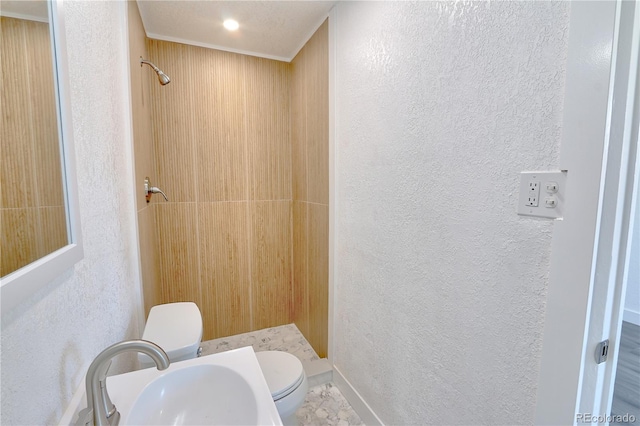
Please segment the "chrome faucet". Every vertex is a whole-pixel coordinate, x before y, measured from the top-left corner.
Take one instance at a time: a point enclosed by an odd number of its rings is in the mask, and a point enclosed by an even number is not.
[[[162,348],[154,343],[143,340],[130,340],[117,343],[103,350],[94,360],[89,367],[86,378],[86,386],[87,408],[79,413],[77,424],[103,426],[109,425],[113,426],[117,425],[120,419],[120,414],[109,398],[106,387],[106,375],[113,357],[121,353],[131,351],[141,352],[151,357],[155,362],[159,371],[168,368],[170,361],[167,355]]]

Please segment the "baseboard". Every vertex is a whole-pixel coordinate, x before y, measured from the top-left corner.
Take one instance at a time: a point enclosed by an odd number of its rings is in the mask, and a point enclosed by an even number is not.
[[[383,425],[383,423],[361,396],[339,370],[334,364],[333,369],[333,381],[343,395],[347,400],[366,426]]]
[[[624,321],[632,323],[636,325],[640,326],[640,312],[633,311],[628,309],[624,309],[623,319]]]
[[[311,361],[304,361],[302,362],[305,373],[307,377],[309,388],[331,382],[333,378],[333,370],[327,359],[323,358],[323,359]]]

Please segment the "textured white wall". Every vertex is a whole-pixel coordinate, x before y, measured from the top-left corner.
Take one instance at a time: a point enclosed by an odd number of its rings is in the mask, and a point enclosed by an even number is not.
[[[570,3],[532,2],[429,2],[407,3],[344,2],[337,5],[336,60],[336,238],[334,363],[386,424],[513,424],[533,422],[553,227],[553,222],[516,216],[520,170],[556,169],[559,149]]]
[[[77,160],[77,172],[85,258],[39,293],[12,311],[2,313],[2,424],[52,424],[58,421],[95,355],[109,345],[121,340],[138,336],[139,290],[139,276],[135,244],[135,207],[133,202],[129,132],[127,117],[128,89],[125,72],[127,60],[125,6],[120,2],[97,1],[93,2],[65,1],[74,132]],[[125,357],[112,367],[113,372],[131,367],[131,358]]]

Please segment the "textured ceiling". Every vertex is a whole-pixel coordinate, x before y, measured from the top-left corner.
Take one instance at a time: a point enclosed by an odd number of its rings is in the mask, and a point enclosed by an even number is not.
[[[280,60],[290,61],[325,19],[329,11],[335,3],[334,1],[162,1],[137,0],[138,5],[147,36],[150,38],[183,43]],[[221,23],[229,17],[239,22],[240,28],[233,32],[227,31]]]

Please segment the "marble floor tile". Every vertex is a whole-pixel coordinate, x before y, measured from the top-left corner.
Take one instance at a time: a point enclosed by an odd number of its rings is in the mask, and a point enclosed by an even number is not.
[[[280,326],[207,341],[201,343],[203,356],[252,345],[255,351],[278,350],[288,352],[296,356],[302,361],[305,371],[314,372],[320,372],[317,377],[324,377],[324,364],[328,365],[325,360],[320,359],[302,334],[294,324]],[[325,383],[316,386],[310,387],[302,407],[297,411],[296,415],[300,424],[306,426],[326,425],[337,426],[363,425],[361,420],[344,397],[333,383]]]
[[[202,355],[208,355],[247,346],[252,346],[256,352],[261,351],[274,350],[285,351],[294,355],[299,358],[302,362],[311,362],[321,360],[299,330],[294,324],[288,324],[282,326],[274,327],[207,341],[201,343],[202,351]]]
[[[296,413],[296,417],[301,425],[321,425],[340,426],[363,425],[362,421],[338,389],[333,383],[327,383],[309,389],[303,405]]]

